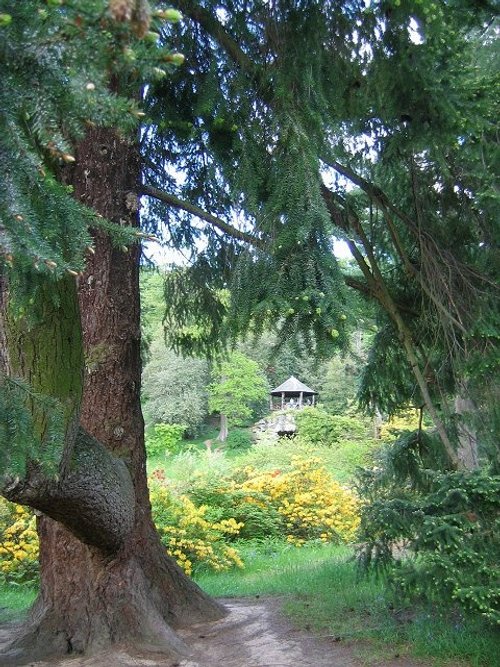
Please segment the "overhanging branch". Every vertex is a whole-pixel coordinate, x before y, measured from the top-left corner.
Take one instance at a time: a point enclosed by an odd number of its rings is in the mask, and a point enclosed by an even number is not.
[[[255,247],[262,247],[262,241],[248,233],[244,232],[229,224],[194,204],[181,199],[172,194],[149,185],[142,185],[140,188],[140,194],[152,197],[175,208],[182,210],[195,216],[208,223],[220,231],[235,239],[239,240]]]
[[[191,0],[178,0],[174,4],[187,16],[198,23],[201,27],[219,43],[237,66],[243,71],[253,78],[259,78],[260,74],[259,67],[241,48],[216,17],[216,16]]]

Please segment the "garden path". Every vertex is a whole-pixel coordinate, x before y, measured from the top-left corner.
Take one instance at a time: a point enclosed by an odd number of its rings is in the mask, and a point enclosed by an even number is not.
[[[194,625],[178,632],[192,652],[189,657],[178,662],[173,662],[154,652],[138,653],[129,647],[125,647],[91,657],[75,657],[60,661],[40,661],[28,663],[29,667],[367,667],[424,667],[427,663],[421,662],[398,656],[377,660],[370,652],[368,646],[343,641],[331,636],[318,636],[305,629],[297,629],[281,612],[282,599],[267,597],[263,598],[246,598],[222,600],[230,613],[219,621]],[[5,627],[0,630],[0,647],[9,638]],[[360,648],[365,655],[360,659]]]

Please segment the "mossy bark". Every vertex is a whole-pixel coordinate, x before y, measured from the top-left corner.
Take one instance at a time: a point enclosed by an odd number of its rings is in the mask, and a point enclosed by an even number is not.
[[[57,280],[48,277],[40,277],[34,287],[33,297],[27,302],[25,295],[19,303],[8,297],[8,290],[4,288],[3,310],[4,345],[8,352],[7,375],[25,380],[34,393],[56,399],[62,409],[66,432],[65,440],[67,444],[76,436],[83,386],[82,338],[76,282],[73,276],[67,276]],[[33,399],[31,406],[33,413],[37,439],[43,440],[47,426],[48,416],[43,406]]]

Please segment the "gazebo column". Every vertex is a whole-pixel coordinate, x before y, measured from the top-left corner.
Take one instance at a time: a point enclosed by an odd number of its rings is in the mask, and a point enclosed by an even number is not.
[[[302,408],[303,404],[303,391],[300,392],[299,401],[299,408]]]
[[[281,408],[283,411],[284,407],[285,397],[285,392],[282,392],[281,397]]]
[[[315,404],[315,399],[316,397],[314,393],[312,396],[312,405],[314,408]]]

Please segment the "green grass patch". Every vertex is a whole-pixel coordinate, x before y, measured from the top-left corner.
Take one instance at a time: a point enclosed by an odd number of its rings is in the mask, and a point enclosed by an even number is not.
[[[278,542],[269,541],[262,543],[240,543],[236,545],[245,564],[244,570],[231,570],[217,573],[208,572],[198,575],[196,579],[198,584],[211,595],[217,597],[235,597],[265,594],[295,594],[308,591],[308,575],[322,570],[330,560],[343,561],[350,552],[347,548],[328,545],[298,548]]]
[[[180,454],[175,455],[167,453],[154,456],[148,455],[147,462],[147,466],[148,474],[157,469],[164,469],[168,474],[170,480],[184,479],[185,475],[181,474],[185,455],[190,455],[193,460],[193,465],[197,470],[203,467],[202,459],[208,448],[204,444],[206,440],[215,440],[219,431],[214,428],[206,427],[198,437],[193,439],[186,439],[182,441],[181,450]],[[195,463],[196,456],[200,456],[200,460]]]
[[[21,620],[33,602],[37,594],[36,590],[19,585],[14,585],[0,584],[0,622],[2,623]]]
[[[214,441],[213,445],[216,446],[216,440],[220,429],[216,427],[205,426],[200,433],[198,437],[195,438],[185,439],[185,446],[192,445],[196,448],[203,450],[206,449],[205,441],[210,440]]]
[[[374,577],[360,577],[350,549],[331,545],[312,546],[299,548],[269,543],[263,545],[245,546],[240,549],[246,565],[244,570],[216,573],[205,573],[196,578],[201,587],[213,596],[230,597],[261,595],[287,595],[284,610],[299,626],[306,627],[341,641],[359,641],[358,655],[367,666],[393,657],[397,654],[428,659],[436,666],[458,667],[463,664],[473,667],[492,667],[497,665],[500,648],[498,632],[477,619],[466,619],[458,615],[440,613],[424,608],[397,606],[381,580]]]

